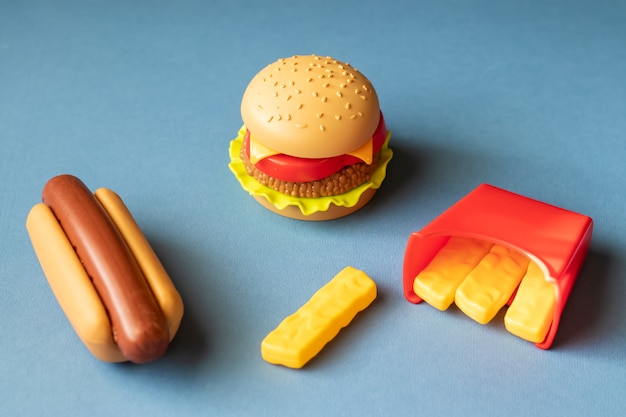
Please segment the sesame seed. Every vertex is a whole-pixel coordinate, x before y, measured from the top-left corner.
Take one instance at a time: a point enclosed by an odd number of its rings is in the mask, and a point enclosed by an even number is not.
[[[347,109],[351,109],[351,105],[349,102],[345,104],[345,108]]]
[[[326,129],[324,125],[322,124],[320,124],[319,129],[320,127],[320,131],[324,132]]]

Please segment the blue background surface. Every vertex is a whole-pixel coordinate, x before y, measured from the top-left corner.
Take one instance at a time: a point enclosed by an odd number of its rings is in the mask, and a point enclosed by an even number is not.
[[[0,410],[5,416],[142,415],[265,415],[269,416],[372,415],[508,415],[618,416],[626,411],[626,215],[626,3],[618,1],[338,1],[196,2],[0,1]],[[329,55],[351,63],[371,79],[378,92],[395,150],[386,181],[370,204],[350,217],[327,223],[298,222],[269,213],[244,192],[228,169],[228,144],[242,124],[238,108],[244,88],[257,71],[279,57],[310,53]],[[454,308],[446,312],[404,301],[401,282],[403,254],[407,238],[483,181],[593,217],[595,228],[591,250],[564,312],[553,349],[545,352],[505,331],[500,313],[490,325],[480,326]],[[178,335],[163,360],[144,366],[100,363],[78,341],[49,289],[30,244],[23,222],[48,179],[60,173],[77,174],[90,188],[109,187],[121,195],[168,270],[185,301],[186,312]],[[266,364],[261,358],[259,345],[264,336],[347,264],[366,271],[377,283],[380,297],[301,371]]]

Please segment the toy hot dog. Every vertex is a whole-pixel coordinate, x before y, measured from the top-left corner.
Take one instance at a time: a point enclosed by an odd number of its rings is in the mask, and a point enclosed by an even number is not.
[[[61,175],[51,179],[45,186],[42,195],[43,202],[34,206],[29,213],[26,224],[34,249],[54,294],[77,334],[94,356],[103,361],[118,362],[129,360],[136,363],[150,362],[162,356],[178,329],[183,312],[182,300],[165,270],[121,199],[113,192],[105,188],[98,189],[93,195],[79,179],[70,175]]]

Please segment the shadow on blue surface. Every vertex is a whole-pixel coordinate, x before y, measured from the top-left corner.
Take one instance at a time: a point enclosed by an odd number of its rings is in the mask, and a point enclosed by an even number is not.
[[[625,337],[615,333],[621,320],[620,315],[621,305],[619,300],[612,301],[613,297],[610,295],[616,293],[610,284],[612,257],[609,252],[594,247],[592,242],[592,246],[578,278],[573,288],[564,310],[559,329],[552,349],[571,349],[590,348],[594,349],[601,345],[614,336]]]

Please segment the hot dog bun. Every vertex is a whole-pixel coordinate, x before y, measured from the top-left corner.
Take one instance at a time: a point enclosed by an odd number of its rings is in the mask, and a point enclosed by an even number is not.
[[[78,178],[63,174],[50,180],[44,188],[43,196],[44,204],[37,204],[31,211],[27,219],[27,228],[45,274],[60,304],[78,335],[92,353],[99,359],[109,362],[129,360],[136,363],[149,362],[162,356],[178,328],[183,312],[182,301],[163,267],[119,196],[107,189],[98,189],[96,199]],[[86,311],[89,319],[82,318]]]
[[[100,360],[107,362],[120,362],[128,360],[120,351],[113,338],[110,321],[106,311],[97,293],[66,235],[49,207],[42,203],[38,203],[32,208],[27,218],[26,225],[34,250],[50,286],[59,304],[78,336],[92,354]]]

